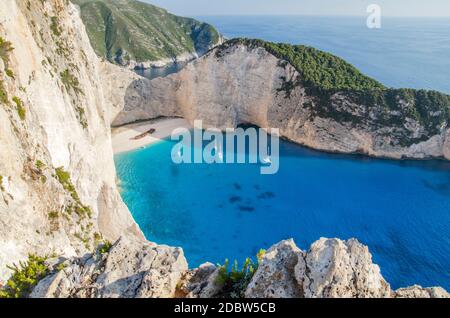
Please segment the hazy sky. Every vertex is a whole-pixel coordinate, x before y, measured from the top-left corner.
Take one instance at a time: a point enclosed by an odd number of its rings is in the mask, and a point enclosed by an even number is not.
[[[240,14],[247,15],[284,15],[288,14],[299,15],[366,15],[366,9],[369,4],[380,4],[383,16],[450,16],[450,0],[140,0],[154,4],[167,9],[171,12],[176,14],[188,16],[207,15],[236,15]]]

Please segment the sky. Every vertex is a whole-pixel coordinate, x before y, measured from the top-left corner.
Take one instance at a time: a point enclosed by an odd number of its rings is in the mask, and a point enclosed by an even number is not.
[[[369,4],[377,4],[381,6],[383,16],[420,16],[424,17],[439,16],[445,16],[450,17],[450,0],[141,0],[164,8],[175,14],[186,16],[219,15],[345,15],[360,16],[367,15],[366,11]]]

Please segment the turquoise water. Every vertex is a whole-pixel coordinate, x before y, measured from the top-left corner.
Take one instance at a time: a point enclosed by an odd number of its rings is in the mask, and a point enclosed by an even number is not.
[[[320,237],[357,238],[369,247],[385,278],[396,288],[417,283],[427,286],[438,285],[450,290],[450,163],[436,161],[424,162],[376,160],[357,156],[344,156],[319,153],[285,142],[281,143],[280,172],[275,175],[260,175],[259,165],[174,165],[170,157],[172,141],[165,141],[147,148],[116,156],[117,171],[122,183],[122,196],[148,239],[161,243],[183,247],[192,268],[206,261],[223,262],[225,258],[241,260],[283,239],[293,237],[301,248],[305,249]],[[267,40],[311,45],[345,58],[367,74],[390,86],[434,89],[450,93],[450,19],[384,19],[382,30],[370,30],[365,27],[365,20],[357,18],[269,17],[200,17],[205,21],[213,23],[226,37],[242,36],[263,38]]]
[[[292,237],[301,248],[306,249],[320,237],[357,238],[369,247],[384,276],[395,288],[418,283],[428,286],[440,285],[450,289],[450,163],[437,161],[424,162],[376,160],[362,157],[324,154],[282,141],[280,147],[280,172],[275,175],[261,175],[259,164],[209,165],[173,164],[170,157],[173,141],[165,141],[147,148],[116,156],[116,162],[124,199],[148,239],[161,243],[183,247],[190,266],[194,267],[206,261],[223,263],[225,258],[242,260],[263,248],[267,248],[278,241]]]

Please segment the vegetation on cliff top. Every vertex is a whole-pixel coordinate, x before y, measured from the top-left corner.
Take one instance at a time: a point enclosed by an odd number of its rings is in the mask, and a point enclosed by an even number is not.
[[[301,76],[300,80],[304,86],[311,87],[319,87],[323,89],[332,89],[339,90],[346,89],[363,90],[382,89],[385,87],[380,83],[364,75],[356,68],[342,59],[331,54],[309,47],[301,45],[293,45],[282,43],[274,43],[256,39],[237,38],[228,41],[223,44],[222,49],[239,44],[243,44],[250,48],[262,47],[276,57],[289,63],[297,69]]]
[[[316,97],[316,102],[313,110],[320,116],[333,118],[341,122],[350,121],[355,123],[362,120],[371,120],[368,113],[364,114],[365,118],[357,118],[345,111],[337,111],[333,104],[336,104],[335,95],[340,93],[353,103],[367,106],[369,110],[378,110],[376,126],[385,127],[398,127],[403,128],[407,117],[412,118],[425,127],[427,133],[417,138],[402,138],[401,143],[405,146],[425,140],[432,136],[440,133],[443,127],[448,127],[450,120],[450,96],[436,91],[409,89],[396,89],[387,87],[375,80],[363,74],[353,66],[342,59],[331,54],[309,47],[301,45],[293,45],[281,43],[273,43],[255,39],[236,38],[226,42],[216,51],[216,56],[220,57],[229,48],[236,45],[246,45],[249,49],[262,48],[282,61],[285,67],[289,62],[299,73],[298,78],[287,79],[283,77],[283,85],[278,90],[290,97],[294,88],[300,85],[304,87],[310,96]],[[396,112],[399,116],[393,116]]]
[[[122,0],[118,1],[108,0],[71,0],[80,6],[82,19],[86,27],[92,45],[99,56],[107,58],[110,62],[119,62],[118,59],[133,60],[138,62],[155,61],[167,58],[173,58],[184,53],[203,53],[219,41],[219,34],[211,25],[199,22],[193,19],[180,17],[170,14],[165,10],[149,4],[133,0]]]

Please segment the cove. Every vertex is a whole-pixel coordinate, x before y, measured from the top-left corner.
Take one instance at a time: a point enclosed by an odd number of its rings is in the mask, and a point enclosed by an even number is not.
[[[206,262],[223,263],[226,258],[242,261],[247,257],[284,239],[293,238],[301,249],[308,249],[311,243],[322,237],[348,239],[354,237],[368,246],[385,279],[395,288],[419,284],[426,286],[441,286],[450,290],[450,163],[443,161],[396,161],[368,158],[363,156],[320,153],[285,141],[280,141],[280,171],[274,175],[260,175],[260,164],[174,164],[171,159],[171,151],[176,141],[164,140],[144,149],[116,155],[115,160],[123,199],[148,239],[157,243],[182,247],[191,268]]]

